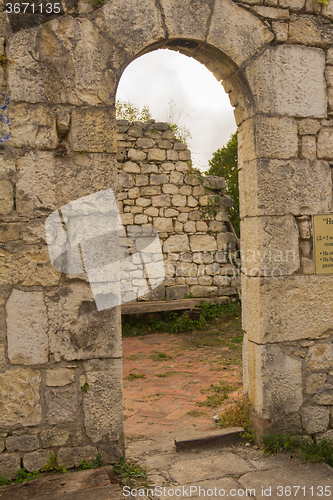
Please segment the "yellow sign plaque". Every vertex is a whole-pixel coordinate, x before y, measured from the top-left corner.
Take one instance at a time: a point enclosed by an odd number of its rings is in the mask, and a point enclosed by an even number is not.
[[[319,215],[313,215],[314,246],[315,274],[333,274],[333,214],[321,214]]]

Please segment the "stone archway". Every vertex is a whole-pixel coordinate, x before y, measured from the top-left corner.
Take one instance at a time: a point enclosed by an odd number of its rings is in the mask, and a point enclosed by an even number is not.
[[[332,368],[331,311],[333,279],[312,274],[310,214],[332,210],[332,185],[329,160],[333,158],[332,129],[328,118],[324,50],[333,41],[322,26],[312,38],[302,34],[303,24],[321,22],[299,11],[304,7],[286,0],[284,9],[254,5],[248,8],[228,0],[142,1],[115,0],[94,11],[79,2],[80,16],[68,14],[36,27],[11,34],[4,15],[2,36],[6,36],[8,66],[5,71],[2,90],[10,97],[8,112],[12,134],[1,150],[2,228],[2,263],[1,315],[4,326],[1,382],[3,386],[1,428],[14,433],[15,443],[10,447],[11,436],[5,438],[7,447],[0,460],[7,461],[9,452],[16,471],[22,456],[24,466],[33,471],[47,461],[50,450],[56,452],[60,460],[70,466],[78,455],[86,459],[101,451],[105,463],[114,461],[124,450],[121,401],[120,308],[97,312],[85,276],[61,275],[51,268],[45,242],[44,223],[47,215],[69,201],[116,185],[116,142],[114,101],[116,86],[125,67],[143,53],[162,47],[181,51],[205,64],[223,83],[233,105],[239,130],[239,151],[243,262],[242,279],[245,339],[244,346],[245,387],[253,407],[253,419],[258,429],[280,429],[314,434],[327,431],[333,400],[324,384]],[[327,50],[327,78],[330,95],[332,54]],[[331,19],[329,7],[323,7],[323,15]],[[289,8],[297,13],[289,23]],[[26,403],[22,412],[22,397]]]

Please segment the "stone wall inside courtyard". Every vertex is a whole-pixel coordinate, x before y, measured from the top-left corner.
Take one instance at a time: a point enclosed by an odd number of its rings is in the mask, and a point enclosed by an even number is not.
[[[156,230],[161,241],[164,258],[166,279],[153,291],[140,299],[145,300],[180,299],[189,294],[194,297],[211,297],[237,295],[239,258],[236,238],[225,209],[232,206],[233,201],[225,193],[225,180],[214,176],[200,176],[200,171],[192,167],[191,153],[185,144],[175,139],[173,130],[165,123],[153,121],[130,123],[126,120],[117,120],[118,166],[118,204],[124,226],[143,225],[152,225]],[[133,280],[140,279],[135,269]],[[130,285],[127,300],[131,298]]]

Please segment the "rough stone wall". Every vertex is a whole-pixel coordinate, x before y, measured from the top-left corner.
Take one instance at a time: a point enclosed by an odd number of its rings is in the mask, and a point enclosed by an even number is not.
[[[1,61],[0,87],[9,100],[1,127],[1,286],[0,290],[1,397],[0,414],[4,443],[0,470],[12,475],[22,458],[29,468],[28,459],[52,450],[58,454],[91,445],[109,451],[108,461],[115,460],[122,448],[120,314],[117,309],[97,313],[90,289],[83,276],[61,276],[51,269],[43,230],[46,216],[61,205],[93,192],[116,187],[117,134],[114,104],[117,84],[126,66],[142,54],[158,48],[170,48],[195,58],[210,69],[228,92],[239,130],[239,172],[243,261],[242,286],[244,341],[244,381],[258,429],[298,429],[315,435],[332,429],[332,311],[333,277],[306,274],[311,267],[310,239],[300,237],[297,218],[332,211],[333,113],[332,71],[333,61],[333,3],[324,4],[311,0],[271,0],[268,6],[259,1],[197,0],[194,9],[192,0],[113,0],[96,9],[86,1],[63,1],[61,13],[53,19],[44,14],[24,25],[26,18],[0,12]],[[50,385],[49,370],[66,370],[67,378],[56,377],[58,387]],[[63,431],[71,433],[67,441],[44,440],[47,432],[61,436]],[[278,265],[270,257],[269,250],[284,254]],[[90,385],[86,393],[80,389],[84,377]]]
[[[162,244],[166,278],[162,284],[140,300],[180,299],[189,294],[195,297],[213,297],[225,295],[237,295],[238,273],[237,264],[236,237],[225,224],[229,220],[224,207],[233,205],[231,198],[225,194],[225,180],[214,176],[201,176],[199,171],[191,166],[191,154],[187,146],[175,138],[167,123],[155,123],[154,119],[146,123],[136,122],[132,124],[125,120],[117,120],[118,166],[118,203],[124,226],[141,225],[152,225],[157,231]],[[127,300],[131,300],[131,293],[129,289]]]

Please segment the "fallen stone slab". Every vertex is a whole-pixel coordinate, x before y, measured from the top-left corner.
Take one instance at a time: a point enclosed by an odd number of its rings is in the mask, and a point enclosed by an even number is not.
[[[178,452],[193,449],[199,449],[217,447],[227,446],[244,442],[246,442],[246,439],[242,437],[242,433],[244,433],[244,429],[240,427],[230,428],[222,430],[219,434],[217,434],[184,440],[175,441],[176,451]]]
[[[107,468],[97,469],[64,474],[50,474],[46,477],[18,484],[14,484],[6,486],[0,488],[0,500],[72,500],[80,498],[80,500],[110,500],[108,499],[116,500],[122,498],[121,489],[118,484],[111,484]]]

